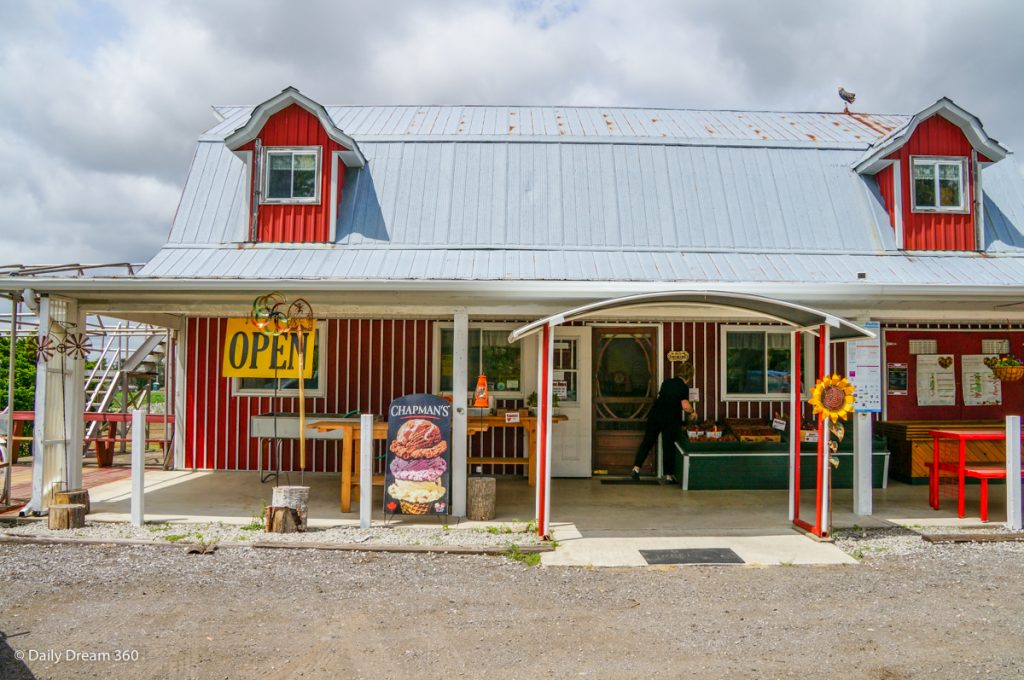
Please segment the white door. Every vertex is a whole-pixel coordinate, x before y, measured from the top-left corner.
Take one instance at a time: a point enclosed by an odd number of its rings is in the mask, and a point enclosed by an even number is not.
[[[556,477],[590,477],[592,470],[591,440],[592,436],[591,417],[591,329],[586,327],[558,327],[555,331],[553,353],[552,378],[558,398],[558,412],[566,416],[569,420],[552,424],[552,475]]]

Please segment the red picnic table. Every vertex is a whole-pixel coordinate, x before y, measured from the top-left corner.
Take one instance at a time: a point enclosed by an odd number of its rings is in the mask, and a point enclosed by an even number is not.
[[[1007,475],[1005,465],[989,463],[966,463],[966,441],[1005,441],[1005,431],[999,430],[933,430],[928,433],[933,437],[933,461],[925,464],[929,467],[929,504],[935,509],[939,509],[939,499],[938,480],[940,471],[952,472],[957,475],[958,517],[963,518],[965,514],[965,478],[974,478],[980,480],[980,517],[982,522],[988,522],[988,480],[993,479],[1005,479]],[[939,461],[940,440],[949,440],[958,442],[958,459],[956,463]]]

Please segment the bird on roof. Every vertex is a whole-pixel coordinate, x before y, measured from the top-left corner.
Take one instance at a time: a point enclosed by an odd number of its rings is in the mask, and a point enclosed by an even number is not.
[[[856,94],[852,92],[846,90],[841,85],[838,90],[838,93],[841,99],[845,102],[844,109],[845,112],[849,112],[848,105],[854,103],[856,98]]]

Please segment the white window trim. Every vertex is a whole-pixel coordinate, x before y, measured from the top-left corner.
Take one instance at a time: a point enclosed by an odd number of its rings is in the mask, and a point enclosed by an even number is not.
[[[963,157],[949,156],[911,156],[910,160],[909,179],[911,198],[911,213],[940,213],[969,214],[969,184],[966,163],[967,159]],[[933,165],[936,169],[935,174],[935,191],[936,201],[939,201],[939,178],[938,165],[943,164],[954,164],[960,166],[960,180],[961,186],[959,206],[949,206],[919,207],[917,203],[916,193],[915,166],[919,164]]]
[[[327,321],[318,321],[316,342],[317,362],[319,369],[319,377],[317,389],[305,389],[304,394],[305,398],[321,398],[326,396],[326,358],[325,347],[327,343]],[[231,393],[233,397],[297,397],[298,389],[245,389],[240,387],[241,378],[232,378]],[[289,376],[282,376],[277,379],[288,379]],[[276,408],[276,404],[271,407]]]
[[[434,324],[433,337],[432,364],[432,390],[434,394],[451,395],[451,391],[441,391],[440,386],[441,346],[441,329],[454,330],[454,322],[438,322]],[[490,391],[490,395],[498,399],[525,399],[527,393],[524,373],[530,374],[526,367],[528,358],[525,345],[520,342],[521,346],[520,357],[520,374],[519,379],[521,390]],[[475,330],[498,330],[512,332],[519,324],[512,324],[496,322],[485,322],[475,323],[471,322],[468,327],[470,331]]]
[[[788,401],[792,398],[791,391],[759,394],[737,393],[728,393],[727,388],[727,346],[726,341],[728,332],[763,332],[790,335],[792,331],[784,326],[760,325],[721,325],[719,343],[719,392],[722,401],[730,402],[735,401],[766,402]],[[790,349],[790,343],[787,339],[786,347]],[[792,353],[790,358],[792,367]]]
[[[262,151],[262,179],[261,204],[317,204],[321,203],[322,165],[321,160],[322,146],[263,146]],[[306,154],[315,152],[315,195],[310,198],[269,198],[269,181],[270,175],[269,154],[280,152],[301,153]]]

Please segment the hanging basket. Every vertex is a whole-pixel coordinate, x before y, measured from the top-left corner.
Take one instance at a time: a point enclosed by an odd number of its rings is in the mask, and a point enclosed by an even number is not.
[[[1024,366],[998,366],[992,367],[992,371],[999,380],[1005,382],[1013,382],[1021,380],[1024,376]]]

